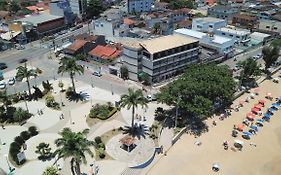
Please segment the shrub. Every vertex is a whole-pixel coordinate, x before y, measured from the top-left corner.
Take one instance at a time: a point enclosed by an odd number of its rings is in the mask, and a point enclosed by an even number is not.
[[[43,71],[39,68],[36,68],[36,73],[38,74],[42,74]]]
[[[19,102],[20,100],[19,96],[16,94],[15,93],[12,97],[12,102],[15,103]]]
[[[102,143],[101,137],[100,136],[96,136],[98,137],[95,137],[95,141],[97,145],[98,144]]]
[[[30,126],[28,129],[29,132],[31,136],[34,136],[38,134],[37,128],[34,126]]]
[[[24,137],[18,136],[14,138],[14,142],[19,143],[17,144],[21,145],[26,141],[22,138]]]
[[[24,131],[20,133],[20,135],[24,140],[28,140],[30,137],[30,133],[28,131]]]
[[[25,120],[26,120],[32,116],[33,115],[26,110],[23,110],[25,109],[18,107],[20,108],[17,108],[15,112],[13,114],[13,121],[16,122],[21,122]]]
[[[105,144],[103,143],[99,143],[98,146],[99,149],[104,149],[105,151]]]
[[[114,107],[113,107],[111,103],[106,103],[108,104],[96,104],[95,107],[94,105],[90,111],[89,117],[92,118],[97,118],[103,120],[105,120],[109,118],[115,113],[116,113],[117,109]]]
[[[16,142],[12,142],[10,145],[10,149],[14,149],[19,150],[21,149],[21,144],[20,144]]]
[[[48,95],[45,100],[46,106],[52,108],[56,109],[60,109],[59,103],[56,102],[54,98],[54,96],[50,95]]]
[[[104,149],[100,148],[99,150],[98,148],[98,154],[101,159],[105,158],[105,153]]]

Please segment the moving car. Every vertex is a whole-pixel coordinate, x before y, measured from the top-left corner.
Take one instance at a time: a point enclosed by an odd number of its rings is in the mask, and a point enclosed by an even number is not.
[[[8,67],[6,63],[0,63],[0,69],[3,70],[7,68]]]
[[[24,63],[28,61],[27,59],[23,58],[24,59],[20,59],[19,62],[20,63]]]
[[[95,71],[94,70],[93,75],[100,77],[101,77],[101,75],[100,71]]]

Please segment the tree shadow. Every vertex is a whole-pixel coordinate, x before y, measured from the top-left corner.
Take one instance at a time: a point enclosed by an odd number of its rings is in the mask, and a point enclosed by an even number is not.
[[[205,133],[209,131],[209,127],[208,126],[202,119],[195,117],[191,117],[186,119],[186,126],[187,130],[186,128],[187,133],[188,133],[195,136],[199,136],[203,133]]]
[[[72,92],[68,92],[66,96],[66,99],[67,97],[68,101],[72,102],[76,102],[83,101],[81,102],[88,100],[89,100],[90,96],[88,93],[82,92],[78,93]]]
[[[135,125],[134,127],[128,126],[126,126],[123,128],[122,129],[124,135],[128,134],[129,135],[133,137],[133,138],[138,137],[136,138],[141,139],[141,137],[145,139],[147,137],[145,136],[149,134],[148,132],[149,130],[147,126],[143,124],[139,124],[141,125]]]

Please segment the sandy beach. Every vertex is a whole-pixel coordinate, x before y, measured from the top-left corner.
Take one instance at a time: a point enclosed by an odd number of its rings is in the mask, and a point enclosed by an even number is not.
[[[180,139],[169,151],[166,156],[164,156],[145,174],[152,175],[184,175],[188,174],[197,175],[210,175],[214,174],[229,175],[280,175],[281,173],[281,107],[279,107],[279,111],[275,111],[269,122],[265,122],[263,127],[259,128],[257,135],[253,135],[249,141],[242,138],[240,132],[237,138],[232,138],[231,133],[232,129],[235,124],[241,123],[253,106],[255,104],[261,99],[266,100],[265,107],[262,108],[262,112],[266,112],[266,109],[275,101],[275,97],[281,96],[281,83],[277,84],[272,82],[272,80],[265,80],[260,86],[260,91],[259,95],[252,99],[241,108],[239,112],[232,112],[231,116],[223,121],[216,119],[218,125],[214,127],[210,126],[213,120],[208,120],[209,132],[203,134],[198,138],[188,134],[184,134]],[[244,142],[244,145],[242,151],[233,151],[232,149],[224,150],[222,144],[224,140],[230,141],[230,147],[233,147],[234,139],[238,139]],[[239,104],[239,101],[247,98],[250,94],[247,93],[233,102],[233,107]],[[220,171],[216,172],[212,171],[212,164],[217,162],[220,166]],[[266,93],[271,92],[274,99],[271,101],[265,98]],[[193,143],[197,141],[203,142],[201,146],[198,146]],[[256,144],[256,147],[249,144],[251,143]],[[272,77],[276,77],[280,72],[279,72]]]

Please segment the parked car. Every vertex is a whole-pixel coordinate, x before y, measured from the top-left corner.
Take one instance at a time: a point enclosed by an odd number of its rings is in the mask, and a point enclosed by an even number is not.
[[[20,63],[24,63],[28,61],[27,59],[23,58],[24,59],[20,59],[19,62]]]
[[[1,81],[0,84],[0,89],[5,89],[6,87],[6,83],[3,81]]]
[[[0,63],[0,69],[3,70],[7,68],[8,67],[6,63]]]
[[[95,71],[94,70],[93,75],[100,77],[101,77],[101,72],[99,71]]]
[[[254,56],[253,57],[254,60],[258,60],[258,59],[262,58],[262,54],[260,53]]]
[[[146,97],[149,102],[154,101],[156,101],[157,100],[155,96],[156,95],[151,94],[153,95],[150,94],[148,95],[146,96],[148,97]]]
[[[16,80],[15,80],[14,76],[12,79],[11,77],[8,81],[9,86],[10,85],[14,85]]]
[[[17,50],[21,50],[25,49],[25,46],[17,44],[15,46]]]

